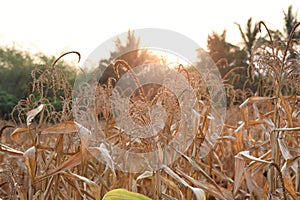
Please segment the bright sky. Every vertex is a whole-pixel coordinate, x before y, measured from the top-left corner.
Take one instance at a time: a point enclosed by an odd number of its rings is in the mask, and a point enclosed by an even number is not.
[[[0,13],[0,45],[16,46],[34,53],[41,51],[45,53],[58,55],[63,52],[73,50],[78,51],[82,54],[83,58],[87,57],[96,47],[108,39],[129,29],[148,28],[160,28],[169,29],[180,33],[190,38],[199,44],[201,47],[206,48],[206,42],[208,34],[211,34],[213,30],[220,33],[227,28],[227,41],[236,44],[241,41],[238,29],[234,22],[240,23],[244,27],[248,18],[252,16],[254,22],[264,20],[269,27],[281,30],[283,25],[283,10],[286,11],[289,5],[293,5],[293,10],[296,11],[300,9],[300,0],[250,0],[246,1],[238,0],[225,0],[189,1],[190,0],[181,1],[153,0],[149,1],[117,0],[96,1],[88,0],[83,1],[55,0],[48,1],[32,0],[10,0],[1,2]]]

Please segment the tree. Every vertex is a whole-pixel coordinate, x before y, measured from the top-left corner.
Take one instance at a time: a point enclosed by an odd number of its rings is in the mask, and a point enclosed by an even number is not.
[[[19,99],[20,98],[24,98],[26,95],[27,84],[31,77],[31,72],[34,68],[34,62],[33,58],[28,54],[30,53],[20,51],[14,48],[0,48],[0,84],[1,90],[3,90]]]
[[[44,66],[51,66],[55,59],[55,56],[47,56],[43,54],[31,55],[29,52],[18,50],[13,47],[10,48],[6,47],[0,47],[0,101],[1,99],[0,108],[0,118],[8,118],[9,114],[13,108],[19,100],[27,98],[30,87],[30,83],[32,80],[32,71],[37,67],[42,70]],[[67,74],[67,80],[72,84],[74,83],[76,75],[76,68],[71,66],[72,65],[59,62],[55,67],[60,68]],[[58,101],[55,108],[60,109],[60,104]]]
[[[19,99],[26,97],[27,89],[27,84],[31,77],[31,72],[34,68],[34,61],[28,53],[17,50],[14,48],[0,48],[0,101],[1,99],[0,108],[0,118],[8,119],[9,114]]]
[[[250,17],[247,22],[245,33],[242,29],[240,25],[241,24],[236,23],[236,24],[238,27],[243,41],[244,47],[247,52],[249,57],[251,56],[251,52],[253,48],[256,41],[257,41],[257,37],[259,30],[258,24],[255,24],[253,28],[252,22],[252,18]]]
[[[292,6],[291,4],[288,8],[288,9],[287,13],[283,11],[284,15],[284,27],[283,29],[285,34],[285,38],[289,38],[290,35],[293,28],[298,22],[297,17],[297,13],[293,14],[292,10]],[[293,39],[299,39],[300,37],[300,31],[296,32],[295,32],[293,36]]]
[[[127,35],[127,39],[125,45],[122,42],[119,37],[115,42],[115,50],[110,52],[110,56],[108,59],[104,59],[100,60],[99,68],[105,68],[105,70],[100,79],[99,82],[103,84],[106,84],[109,77],[117,78],[113,68],[114,63],[117,59],[122,60],[123,60],[132,68],[136,67],[143,64],[151,62],[152,63],[158,63],[160,62],[158,57],[146,49],[141,49],[140,46],[140,38],[135,37],[134,32],[129,30]],[[120,69],[120,74],[121,74],[125,73],[126,69]]]
[[[234,68],[237,67],[244,66],[246,65],[247,57],[245,51],[242,50],[237,46],[231,44],[226,41],[226,31],[225,29],[221,35],[220,35],[214,32],[213,33],[213,34],[208,36],[207,44],[208,52],[211,57],[216,64],[219,69],[222,78],[224,78],[226,74]]]

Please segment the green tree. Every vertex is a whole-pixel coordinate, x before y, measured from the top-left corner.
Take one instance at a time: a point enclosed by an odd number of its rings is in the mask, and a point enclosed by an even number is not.
[[[37,67],[42,70],[44,66],[51,66],[55,59],[55,56],[47,56],[43,54],[32,55],[28,52],[19,50],[13,47],[10,48],[6,47],[0,47],[0,103],[0,118],[7,118],[15,105],[21,99],[26,99],[30,88],[30,83],[32,80],[32,71]],[[61,68],[67,75],[67,80],[72,84],[74,83],[76,75],[76,68],[71,66],[71,64],[66,64],[60,61],[55,67]],[[57,110],[60,107],[59,102],[55,103]]]
[[[1,99],[0,108],[0,117],[7,119],[12,109],[15,105],[19,99],[26,97],[27,89],[27,84],[30,80],[31,76],[31,72],[34,68],[34,62],[33,58],[28,54],[30,53],[20,51],[14,48],[0,48],[0,101]]]
[[[19,99],[20,98],[24,98],[26,95],[27,84],[31,77],[31,72],[34,68],[34,61],[32,57],[31,57],[29,53],[20,51],[14,48],[0,48],[0,84],[1,90],[3,90]]]
[[[285,34],[285,38],[289,38],[289,37],[294,26],[298,23],[297,16],[297,12],[295,13],[294,14],[292,10],[293,8],[291,4],[288,8],[288,11],[286,12],[283,11],[284,15],[284,27],[283,29]],[[300,37],[300,31],[296,32],[295,32],[293,36],[294,39],[297,38],[299,39]]]

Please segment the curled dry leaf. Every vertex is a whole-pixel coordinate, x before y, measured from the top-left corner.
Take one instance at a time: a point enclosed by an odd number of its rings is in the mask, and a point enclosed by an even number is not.
[[[88,148],[88,152],[93,156],[98,159],[104,163],[112,170],[114,178],[115,177],[116,177],[115,173],[114,162],[106,146],[102,143],[101,143],[99,147],[92,147]]]
[[[206,196],[204,191],[202,189],[190,186],[189,188],[192,190],[197,200],[206,200]]]
[[[81,140],[85,143],[87,143],[91,135],[91,131],[90,130],[79,123],[78,124],[75,120],[74,123],[76,124],[78,131],[80,135]]]
[[[32,121],[35,117],[35,116],[41,112],[44,106],[44,104],[42,104],[37,107],[38,108],[33,109],[26,113],[27,117],[26,122],[27,122],[27,126],[31,126],[30,125]]]
[[[145,171],[145,172],[138,176],[136,180],[137,181],[141,179],[148,178],[153,176],[153,172],[151,171]]]

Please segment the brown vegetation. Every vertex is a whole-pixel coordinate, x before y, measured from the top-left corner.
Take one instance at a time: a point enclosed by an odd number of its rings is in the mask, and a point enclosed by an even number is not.
[[[181,65],[177,70],[189,80],[199,97],[199,108],[203,111],[200,126],[194,134],[193,142],[186,151],[173,150],[179,156],[175,163],[160,166],[159,170],[140,173],[130,173],[119,170],[114,166],[109,147],[104,144],[96,148],[86,146],[84,135],[90,134],[91,129],[73,120],[72,87],[65,79],[63,72],[53,66],[45,67],[42,71],[38,66],[32,73],[33,82],[30,86],[28,99],[19,101],[12,114],[14,120],[10,122],[1,121],[0,172],[0,198],[39,199],[100,199],[111,189],[121,188],[140,193],[154,199],[201,199],[205,193],[207,199],[300,199],[300,152],[299,148],[300,118],[300,74],[299,59],[288,58],[288,53],[294,49],[292,35],[298,24],[294,28],[288,41],[283,45],[273,41],[270,34],[270,42],[258,46],[251,52],[251,75],[263,74],[260,79],[258,91],[245,91],[241,89],[236,90],[229,85],[225,85],[229,100],[227,118],[221,135],[212,150],[205,157],[201,157],[200,147],[207,133],[210,120],[210,104],[209,98],[198,79]],[[99,119],[85,119],[91,123],[98,122],[102,124],[105,137],[111,143],[135,152],[150,152],[164,147],[178,130],[178,103],[171,91],[163,87],[156,87],[157,95],[152,95],[153,90],[144,91],[143,86],[131,99],[131,116],[136,123],[147,124],[150,117],[144,109],[158,102],[163,102],[168,106],[166,125],[157,138],[134,141],[115,126],[115,120],[110,110],[110,97],[113,89],[112,80],[108,79],[106,84],[98,85],[96,94],[91,90],[85,90],[87,99],[96,96],[96,112]],[[50,95],[59,98],[63,101],[62,110],[57,111],[46,98]],[[118,66],[128,70],[130,66],[123,60],[114,63],[116,76]],[[88,105],[83,111],[89,113]],[[240,102],[238,106],[233,102]],[[164,155],[160,154],[162,160]]]

